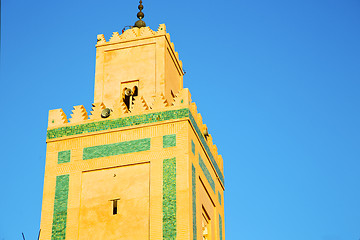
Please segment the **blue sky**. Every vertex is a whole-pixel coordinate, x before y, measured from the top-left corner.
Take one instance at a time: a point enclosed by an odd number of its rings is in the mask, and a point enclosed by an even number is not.
[[[165,23],[185,68],[184,86],[190,89],[192,97],[225,161],[225,217],[226,239],[317,240],[360,240],[360,1],[356,0],[299,0],[189,1],[144,1],[145,22],[155,31],[159,23]],[[96,35],[103,33],[108,40],[112,33],[136,22],[137,1],[88,1],[2,0],[1,5],[1,76],[0,100],[3,104],[1,117],[0,214],[0,240],[19,240],[23,231],[27,239],[36,239],[39,230],[46,145],[47,114],[49,109],[63,108],[68,117],[73,106],[83,104],[89,112],[93,98]]]

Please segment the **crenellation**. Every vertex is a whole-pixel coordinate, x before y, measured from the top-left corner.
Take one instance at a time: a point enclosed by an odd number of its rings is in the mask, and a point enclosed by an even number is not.
[[[90,120],[100,120],[101,118],[101,114],[102,110],[106,108],[104,104],[102,103],[93,103],[92,105],[92,109],[90,117]]]
[[[189,106],[190,111],[197,125],[199,131],[198,134],[201,134],[200,138],[204,139],[203,145],[204,144],[206,144],[208,148],[212,155],[213,159],[216,163],[218,165],[222,166],[221,171],[222,173],[223,169],[223,167],[222,158],[220,161],[219,156],[218,154],[216,145],[213,143],[212,138],[209,134],[206,138],[204,135],[204,130],[208,128],[207,127],[206,124],[203,124],[202,119],[202,117],[200,113],[198,113],[196,104],[192,101]],[[219,175],[220,180],[223,185],[223,177]],[[214,162],[213,165],[215,165]]]
[[[188,89],[186,88],[182,89],[176,94],[176,95],[172,104],[174,106],[186,106],[190,105],[191,101],[191,95]]]
[[[134,105],[132,109],[131,108],[131,113],[136,114],[143,113],[147,110],[149,109],[149,108],[144,98],[142,97],[144,96],[140,96],[135,98],[137,99],[134,101]]]
[[[215,155],[218,156],[218,149],[216,145],[212,143],[213,145]]]
[[[171,41],[170,34],[169,33],[165,33],[165,36],[168,40],[170,44]]]
[[[129,116],[149,113],[167,109],[169,110],[183,108],[189,108],[203,136],[204,134],[204,130],[208,128],[203,122],[202,115],[198,113],[196,104],[191,99],[191,95],[188,89],[186,88],[179,91],[175,96],[171,104],[168,103],[163,94],[158,94],[154,97],[152,103],[148,104],[143,96],[139,96],[135,97],[134,104],[130,112],[121,98],[118,98],[110,108],[111,112],[109,119],[115,119]],[[89,117],[84,106],[82,105],[74,106],[74,110],[71,113],[70,123],[62,109],[49,110],[49,117],[48,128],[50,129],[65,126],[70,126],[75,123],[79,124],[83,124],[97,120],[106,120],[101,117],[101,111],[107,107],[102,103],[92,103],[92,110]],[[218,154],[216,145],[213,144],[212,137],[210,133],[205,139],[216,161],[220,163],[220,160],[217,158]]]
[[[109,42],[119,42],[122,38],[118,32],[113,32],[113,34],[111,38],[110,37]]]
[[[101,44],[106,43],[106,40],[104,34],[98,34],[97,37],[97,44]]]
[[[164,24],[159,24],[159,26],[157,30],[157,33],[160,34],[166,34],[166,25]]]
[[[218,161],[220,168],[221,172],[225,171],[224,170],[223,161],[222,155],[218,155]]]
[[[196,121],[197,119],[196,120],[197,111],[197,107],[195,103],[193,102],[191,102],[189,106],[190,111],[192,112],[193,116],[195,119]]]
[[[162,93],[156,95],[153,102],[151,106],[151,109],[156,109],[154,110],[161,109],[162,109],[169,106],[169,105],[166,99]]]
[[[97,37],[97,42],[96,46],[99,47],[104,45],[124,42],[132,40],[148,38],[154,36],[164,36],[164,34],[166,38],[169,43],[170,47],[174,53],[174,56],[178,63],[181,69],[181,72],[183,66],[182,61],[180,61],[178,52],[175,51],[175,47],[173,42],[171,42],[170,38],[170,34],[166,32],[166,28],[165,24],[160,24],[156,32],[149,28],[151,27],[145,27],[139,28],[135,27],[128,29],[122,33],[117,32],[113,32],[113,33],[108,42],[106,40],[103,34],[98,34]]]
[[[218,153],[217,147],[213,142],[212,136],[210,134],[205,136],[205,130],[208,127],[203,122],[202,115],[198,113],[196,104],[191,101],[191,95],[188,89],[181,89],[175,96],[172,103],[169,104],[162,93],[158,94],[154,97],[152,103],[148,104],[143,96],[136,96],[134,99],[134,104],[130,112],[121,97],[117,99],[112,106],[108,106],[111,110],[111,116],[107,119],[101,118],[101,112],[106,106],[102,103],[92,103],[93,108],[89,117],[83,105],[74,106],[74,109],[69,122],[64,112],[61,109],[49,110],[49,122],[48,129],[60,128],[68,126],[75,129],[81,127],[82,124],[89,124],[95,121],[105,121],[113,119],[116,120],[120,118],[127,118],[138,115],[157,113],[164,111],[168,111],[184,109],[189,109],[197,126],[198,130],[196,130],[197,134],[201,134],[200,138],[204,139],[203,144],[207,144],[207,148],[211,153],[212,157],[222,171],[223,171],[223,162],[222,158]]]
[[[39,239],[66,239],[80,239],[189,239],[201,238],[202,227],[196,217],[204,214],[213,220],[211,238],[217,239],[223,228],[216,229],[218,212],[223,218],[223,191],[224,187],[223,160],[214,144],[196,104],[192,102],[189,90],[183,88],[183,71],[181,62],[164,24],[160,24],[156,32],[147,27],[132,27],[122,32],[114,32],[107,42],[103,34],[97,35],[97,41],[94,100],[89,115],[83,105],[75,106],[69,120],[62,109],[50,110],[49,115],[47,137],[47,150],[44,191],[43,211],[41,223],[42,233]],[[119,214],[114,200],[127,200],[129,190],[133,185],[134,195],[129,200],[129,205],[124,206],[122,201]],[[69,179],[65,184],[58,184],[57,178],[65,173]],[[106,221],[106,226],[92,216],[99,216]],[[66,213],[61,215],[58,210],[66,204]],[[60,195],[68,202],[58,200]],[[67,187],[68,195],[62,193]],[[140,205],[138,199],[145,199]],[[192,179],[188,177],[192,169]],[[132,203],[136,198],[136,206]],[[121,222],[121,218],[129,221]],[[53,209],[55,214],[47,209]]]
[[[145,37],[153,36],[157,33],[155,32],[148,27],[142,27],[144,28],[140,28],[140,34],[138,35]]]
[[[213,144],[213,139],[211,134],[209,134],[207,138],[207,143],[208,143],[211,150],[212,150],[213,146],[212,148]]]
[[[205,138],[205,131],[207,131],[207,127],[204,123],[203,125],[202,115],[199,113],[197,113],[196,116],[197,122],[202,134],[203,134]]]
[[[121,34],[121,38],[125,40],[135,39],[141,34],[138,32],[139,30],[138,28],[134,29],[136,28],[132,28],[125,31],[125,32]]]
[[[218,149],[216,145],[212,142],[210,145],[211,147],[212,145],[212,149],[211,149],[213,153],[214,156],[218,156]],[[216,158],[216,159],[219,164],[219,161],[217,157]]]
[[[79,106],[74,106],[74,110],[72,111],[73,113],[71,114],[70,123],[76,123],[83,122],[85,120],[89,119],[89,117],[85,108],[83,105],[77,105]]]
[[[108,42],[109,43],[115,43],[119,42],[133,40],[131,39],[144,38],[151,37],[157,35],[162,35],[166,34],[166,29],[165,24],[160,24],[157,32],[152,30],[148,27],[136,28],[132,28],[128,29],[121,34],[118,32],[113,32],[113,33]],[[105,38],[103,34],[98,34],[98,44],[96,45],[101,45],[107,43]]]
[[[111,114],[112,116],[116,118],[124,116],[125,114],[129,112],[126,105],[123,101],[122,98],[118,98],[114,103],[112,107],[113,114]]]
[[[60,125],[62,125],[68,122],[67,117],[63,110],[61,108],[59,109],[50,110],[49,112],[48,123],[49,128],[50,127],[54,127]]]
[[[184,70],[183,69],[183,64],[181,60],[179,60],[179,64],[181,69],[184,73],[185,74]]]
[[[211,134],[207,134],[209,135],[206,138],[206,140],[210,150],[212,153],[214,157],[216,162],[219,164],[218,151],[217,146],[213,143],[213,139]],[[207,127],[204,123],[205,128],[207,128]]]

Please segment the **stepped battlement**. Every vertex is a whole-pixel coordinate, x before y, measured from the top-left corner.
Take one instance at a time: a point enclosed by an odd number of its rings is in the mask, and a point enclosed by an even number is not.
[[[173,42],[171,42],[170,38],[170,34],[166,32],[166,25],[164,24],[160,24],[157,31],[153,31],[150,27],[143,27],[139,28],[135,27],[125,30],[124,32],[120,34],[119,32],[113,32],[112,36],[110,37],[109,41],[106,41],[104,34],[101,34],[97,35],[97,42],[96,47],[99,47],[113,44],[122,43],[129,42],[127,41],[141,40],[152,37],[161,36],[165,36],[169,44],[174,52],[174,54],[182,70],[182,63],[180,59],[179,58],[179,54],[175,51],[175,47]]]
[[[186,240],[209,236],[215,239],[224,239],[224,185],[223,160],[201,115],[192,101],[190,91],[183,86],[184,69],[164,24],[160,24],[156,32],[145,25],[142,1],[140,0],[138,18],[135,27],[129,27],[119,32],[115,32],[107,40],[103,34],[97,35],[96,52],[94,98],[91,109],[87,109],[82,105],[74,106],[68,117],[62,109],[49,110],[49,114],[46,140],[47,144],[42,214],[40,239],[172,239],[176,238]]]
[[[211,152],[212,157],[218,165],[221,172],[223,172],[223,159],[218,153],[217,146],[213,143],[212,136],[208,132],[207,126],[203,122],[201,114],[197,112],[197,107],[195,103],[191,101],[191,95],[188,89],[184,88],[178,92],[170,103],[165,98],[162,93],[154,97],[150,103],[146,102],[143,96],[135,96],[133,103],[129,109],[121,97],[110,106],[106,106],[102,103],[92,103],[92,110],[89,115],[83,105],[75,106],[69,119],[62,109],[49,110],[47,140],[51,141],[81,134],[90,134],[94,132],[103,131],[124,127],[135,126],[142,124],[154,123],[164,121],[183,118],[188,118],[192,124],[195,131],[203,144],[205,149]],[[106,108],[110,108],[110,116],[106,118],[101,117],[101,113]]]

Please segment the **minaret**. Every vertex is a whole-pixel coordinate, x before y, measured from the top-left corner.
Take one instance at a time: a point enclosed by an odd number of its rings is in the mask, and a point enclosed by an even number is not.
[[[50,110],[49,115],[47,137],[47,147],[40,240],[66,240],[111,240],[115,239],[138,240],[150,239],[209,240],[225,240],[224,223],[224,186],[223,161],[195,105],[191,100],[189,90],[183,87],[183,71],[181,62],[164,24],[160,24],[157,31],[150,30],[142,19],[144,18],[142,1],[140,1],[138,19],[133,27],[120,34],[116,31],[107,42],[102,34],[98,35],[97,42],[94,102],[90,115],[83,106],[75,106],[69,119],[61,109]]]

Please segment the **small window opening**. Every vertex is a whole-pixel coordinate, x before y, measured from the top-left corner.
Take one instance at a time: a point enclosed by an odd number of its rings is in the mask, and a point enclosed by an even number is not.
[[[116,215],[118,213],[117,210],[117,200],[116,200],[114,201],[113,202],[113,215]]]
[[[112,201],[112,209],[113,215],[119,214],[118,213],[118,200],[121,200],[119,199],[114,199],[109,201]]]
[[[210,223],[210,218],[208,214],[206,212],[203,206],[202,219],[202,240],[207,240],[211,239],[210,234],[210,228],[211,224]]]
[[[138,96],[138,88],[139,87],[135,86],[133,88],[133,96]]]
[[[134,86],[133,89],[129,88],[125,88],[123,94],[123,100],[129,111],[131,110],[134,103],[135,97],[138,96],[138,87],[136,86]]]

